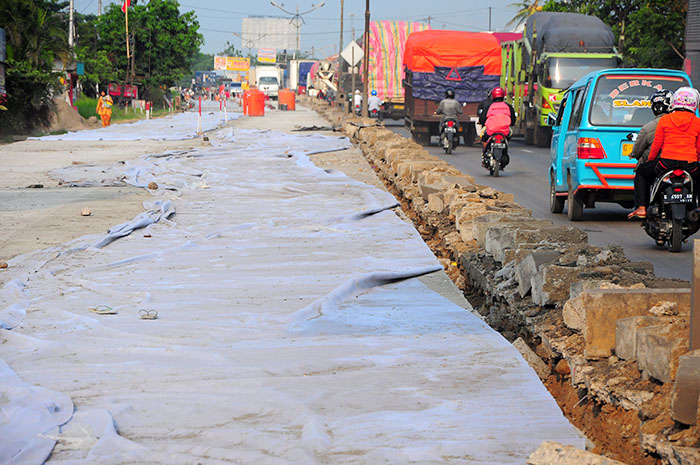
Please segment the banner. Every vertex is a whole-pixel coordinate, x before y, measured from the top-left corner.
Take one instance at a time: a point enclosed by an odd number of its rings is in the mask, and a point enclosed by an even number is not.
[[[214,70],[242,71],[248,71],[250,68],[250,58],[240,57],[215,56],[214,61]]]
[[[248,71],[250,68],[250,62],[249,58],[239,57],[226,57],[226,70],[231,71]]]
[[[223,56],[215,56],[214,61],[214,70],[225,70],[226,68],[227,57]]]
[[[260,48],[258,51],[258,62],[265,63],[276,63],[276,49],[264,48]]]

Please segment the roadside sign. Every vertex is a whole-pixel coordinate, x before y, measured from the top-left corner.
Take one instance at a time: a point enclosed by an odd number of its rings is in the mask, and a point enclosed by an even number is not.
[[[362,59],[364,54],[362,49],[355,41],[351,41],[349,45],[341,52],[341,56],[349,65],[353,67],[357,65]]]
[[[258,48],[258,62],[265,63],[276,63],[276,49],[264,48]]]

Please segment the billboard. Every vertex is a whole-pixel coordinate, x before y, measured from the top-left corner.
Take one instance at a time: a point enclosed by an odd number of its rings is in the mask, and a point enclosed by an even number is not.
[[[258,51],[258,62],[263,63],[276,63],[276,50],[269,48],[259,48]]]
[[[242,19],[242,48],[269,48],[277,50],[296,50],[296,43],[297,29],[294,21],[287,18],[271,17],[248,17]]]
[[[214,63],[214,70],[242,71],[248,71],[250,68],[250,59],[245,57],[237,57],[219,56],[215,56]]]

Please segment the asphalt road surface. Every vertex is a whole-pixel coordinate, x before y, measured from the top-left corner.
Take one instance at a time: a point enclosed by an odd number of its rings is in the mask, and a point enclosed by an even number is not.
[[[614,244],[622,246],[628,259],[639,261],[650,261],[653,265],[657,276],[690,280],[692,276],[692,239],[700,237],[700,235],[691,237],[684,245],[680,253],[670,253],[667,248],[658,248],[653,241],[640,226],[639,221],[629,221],[626,217],[629,211],[615,204],[599,203],[592,209],[585,209],[582,222],[570,222],[566,216],[566,206],[562,214],[552,214],[549,210],[549,188],[547,170],[549,163],[549,149],[526,146],[521,138],[512,140],[509,149],[510,163],[498,178],[491,177],[481,165],[481,149],[477,147],[468,147],[460,146],[450,155],[446,155],[443,149],[437,146],[437,138],[433,137],[433,145],[425,148],[431,153],[450,163],[464,173],[474,176],[478,184],[490,186],[500,191],[514,194],[516,202],[531,210],[535,217],[550,220],[557,224],[577,226],[588,233],[590,244],[600,246]],[[388,120],[386,124],[387,128],[409,138],[411,133],[403,126],[403,122]]]

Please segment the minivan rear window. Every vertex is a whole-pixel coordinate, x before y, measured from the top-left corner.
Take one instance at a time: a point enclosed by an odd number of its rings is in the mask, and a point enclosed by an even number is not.
[[[629,75],[619,74],[601,75],[596,84],[589,113],[589,121],[591,125],[604,126],[640,127],[654,118],[649,97],[658,90],[665,89],[675,91],[680,87],[689,85],[685,78],[678,76],[666,76],[649,74]]]

